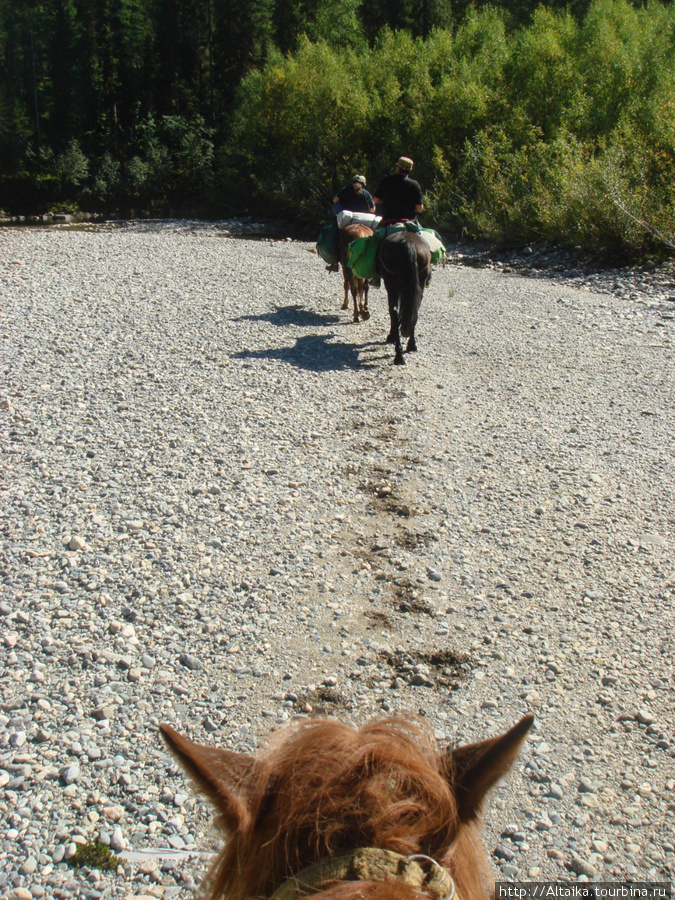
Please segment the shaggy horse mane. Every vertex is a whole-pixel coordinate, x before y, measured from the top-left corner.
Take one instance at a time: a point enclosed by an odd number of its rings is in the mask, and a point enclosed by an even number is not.
[[[267,896],[287,877],[320,858],[339,855],[359,846],[375,846],[403,853],[423,852],[432,856],[452,841],[456,822],[456,803],[447,781],[441,774],[446,768],[430,729],[399,717],[372,722],[357,730],[337,720],[310,720],[274,735],[265,753],[255,759],[252,781],[257,785],[249,801],[252,819],[250,828],[234,834],[223,859],[223,872],[233,872],[222,886],[224,895],[233,896],[235,882],[248,882],[253,895]]]
[[[339,857],[359,848],[380,848],[405,855],[424,853],[446,867],[455,881],[461,900],[487,897],[488,865],[478,834],[478,815],[486,790],[510,768],[533,721],[528,716],[503,736],[442,753],[430,728],[421,720],[392,717],[368,722],[360,729],[333,719],[311,719],[296,723],[272,736],[264,750],[255,757],[190,743],[167,725],[161,729],[172,752],[220,812],[216,824],[228,840],[201,886],[204,900],[240,900],[269,897],[290,877],[320,860]],[[357,881],[317,887],[312,900],[419,900],[419,893],[403,884]]]

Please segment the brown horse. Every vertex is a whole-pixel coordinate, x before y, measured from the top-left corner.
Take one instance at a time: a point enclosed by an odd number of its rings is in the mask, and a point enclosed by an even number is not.
[[[349,305],[349,292],[351,291],[354,309],[353,322],[359,322],[359,314],[363,320],[370,319],[370,314],[368,307],[368,291],[369,287],[367,279],[357,277],[347,265],[347,257],[349,244],[358,238],[372,235],[373,231],[369,227],[358,224],[350,224],[340,230],[338,241],[339,254],[344,280],[344,300],[342,309],[347,309]]]
[[[264,898],[294,900],[311,893],[313,900],[420,900],[420,893],[428,900],[486,900],[490,887],[489,862],[479,840],[480,814],[486,792],[512,767],[533,722],[533,716],[525,716],[513,729],[498,737],[442,752],[424,722],[402,718],[375,719],[358,729],[331,719],[310,719],[278,732],[267,751],[255,757],[192,743],[166,724],[159,727],[169,748],[193,780],[197,789],[208,797],[218,812],[217,824],[228,839],[201,888],[205,900]],[[419,862],[408,858],[423,853]]]
[[[399,336],[408,337],[406,352],[414,352],[418,349],[415,340],[415,327],[425,285],[429,283],[431,275],[431,252],[425,240],[414,232],[399,231],[389,235],[382,240],[378,254],[378,269],[387,289],[391,328],[386,340],[395,345],[395,365],[404,365],[404,359]]]

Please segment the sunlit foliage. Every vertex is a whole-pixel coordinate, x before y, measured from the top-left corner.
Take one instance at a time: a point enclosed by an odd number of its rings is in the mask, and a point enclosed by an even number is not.
[[[217,214],[247,212],[289,216],[317,222],[328,216],[332,194],[356,171],[365,173],[372,189],[403,152],[416,160],[415,174],[425,190],[426,222],[454,233],[510,242],[531,241],[584,246],[593,250],[638,253],[675,244],[675,8],[671,3],[598,0],[450,4],[449,0],[334,0],[105,0],[0,0],[0,208],[69,200],[95,208],[149,212],[197,210]]]

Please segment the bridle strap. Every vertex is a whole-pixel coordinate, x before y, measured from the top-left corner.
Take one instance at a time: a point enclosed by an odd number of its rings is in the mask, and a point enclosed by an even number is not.
[[[340,881],[357,881],[396,882],[428,894],[435,900],[460,900],[456,892],[454,883],[448,872],[434,860],[421,854],[414,854],[410,857],[389,850],[378,848],[359,848],[343,856],[321,860],[286,880],[272,895],[271,900],[299,900],[314,889]],[[429,872],[420,863],[423,859],[433,864]]]

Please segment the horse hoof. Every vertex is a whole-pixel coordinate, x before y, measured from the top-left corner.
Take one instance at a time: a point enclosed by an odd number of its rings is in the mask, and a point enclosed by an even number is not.
[[[415,342],[411,342],[409,341],[406,348],[406,352],[410,353],[417,352],[417,346]]]
[[[359,321],[359,316],[357,315],[356,314],[353,318],[353,322],[356,323],[360,322]]]
[[[370,318],[370,314],[368,310],[364,310],[363,312],[362,310],[361,316],[364,321],[368,320]]]
[[[396,343],[395,336],[390,332],[387,337],[385,342],[389,344],[393,344]]]
[[[347,309],[349,308],[349,304],[350,303],[346,302],[342,305],[341,309]]]
[[[405,365],[405,361],[403,357],[402,353],[396,355],[394,361],[394,365]]]

